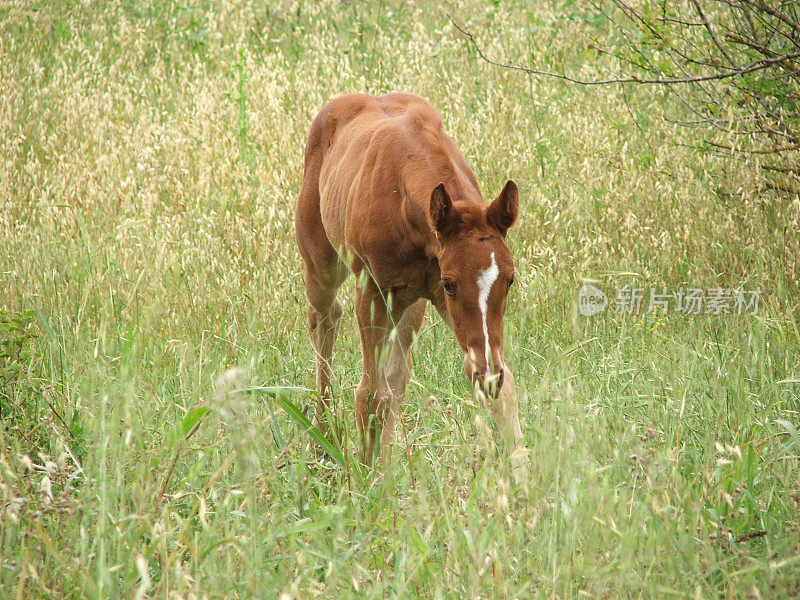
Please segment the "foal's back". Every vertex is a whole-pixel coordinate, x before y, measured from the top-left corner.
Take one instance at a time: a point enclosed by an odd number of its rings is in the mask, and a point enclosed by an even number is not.
[[[457,147],[444,131],[440,116],[428,102],[419,96],[405,93],[392,93],[377,97],[361,94],[343,96],[333,100],[322,109],[312,125],[306,150],[304,179],[318,186],[315,203],[306,210],[317,212],[329,243],[336,249],[345,244],[359,252],[369,252],[374,243],[407,245],[410,239],[430,233],[426,217],[430,190],[443,181],[454,197],[482,201],[475,178]]]

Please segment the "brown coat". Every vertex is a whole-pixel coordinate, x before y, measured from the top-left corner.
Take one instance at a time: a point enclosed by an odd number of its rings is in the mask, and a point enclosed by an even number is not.
[[[382,447],[391,442],[394,418],[402,399],[411,364],[409,348],[429,299],[453,328],[464,355],[465,369],[480,393],[486,395],[509,440],[518,443],[522,435],[517,421],[512,378],[502,359],[502,324],[508,288],[513,280],[513,261],[503,238],[518,216],[518,192],[510,180],[496,200],[487,208],[474,175],[451,138],[444,132],[439,115],[425,99],[407,93],[393,93],[378,97],[359,94],[335,98],[320,111],[311,127],[306,148],[304,177],[296,212],[296,237],[304,261],[310,332],[318,354],[317,385],[324,398],[330,395],[330,362],[341,310],[335,293],[350,269],[358,278],[356,309],[362,341],[364,369],[356,397],[357,422],[362,433],[367,434],[367,461],[375,445],[376,428],[369,418],[373,413],[383,425]],[[317,420],[322,424],[330,403],[320,403]]]

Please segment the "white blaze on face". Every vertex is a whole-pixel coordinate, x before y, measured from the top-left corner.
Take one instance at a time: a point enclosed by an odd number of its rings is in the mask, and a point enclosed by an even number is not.
[[[482,323],[485,342],[486,377],[490,377],[490,347],[487,320],[487,306],[488,300],[492,287],[499,275],[499,269],[496,262],[494,251],[491,254],[491,263],[489,267],[481,271],[477,281],[479,292],[478,302],[482,317]]]

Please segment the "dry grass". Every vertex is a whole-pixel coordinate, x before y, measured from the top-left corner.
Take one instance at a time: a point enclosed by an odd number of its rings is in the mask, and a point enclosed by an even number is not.
[[[0,589],[3,597],[327,597],[788,597],[799,593],[798,443],[778,419],[798,425],[798,273],[800,201],[760,190],[757,161],[737,161],[696,149],[705,134],[668,123],[683,110],[658,88],[584,88],[495,69],[480,61],[436,5],[335,3],[258,5],[224,2],[188,7],[166,3],[16,3],[0,8],[0,335],[0,440]],[[520,275],[507,322],[511,363],[522,394],[521,411],[532,463],[529,498],[516,494],[485,409],[470,401],[453,338],[432,315],[419,341],[405,416],[417,487],[412,487],[405,451],[382,479],[355,468],[306,468],[307,452],[294,423],[257,398],[233,397],[218,403],[188,442],[173,433],[186,412],[213,395],[216,376],[238,364],[238,384],[312,385],[313,356],[305,331],[303,285],[291,227],[306,132],[316,110],[337,93],[411,90],[432,100],[489,196],[511,175],[522,188],[524,217],[510,239]],[[609,65],[587,48],[587,36],[607,34],[588,9],[570,3],[531,7],[457,3],[445,9],[480,33],[480,42],[495,56],[573,72],[600,72]],[[576,292],[585,278],[600,279],[607,290],[626,284],[764,289],[757,317],[602,316],[588,322],[576,313]],[[352,393],[358,377],[359,353],[350,304],[336,352],[335,378],[345,455],[355,457]]]

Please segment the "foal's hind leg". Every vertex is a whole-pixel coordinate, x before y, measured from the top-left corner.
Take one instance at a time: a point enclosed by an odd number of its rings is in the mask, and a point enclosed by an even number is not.
[[[307,176],[300,194],[296,219],[296,237],[305,268],[305,283],[308,302],[307,315],[309,332],[316,355],[316,387],[320,397],[316,409],[316,424],[324,429],[326,425],[326,412],[330,412],[330,387],[332,354],[342,312],[342,307],[335,295],[349,271],[328,239],[322,223],[319,211],[319,198],[316,180]]]
[[[337,337],[342,311],[341,303],[336,297],[336,291],[346,275],[346,271],[337,269],[321,282],[318,277],[306,275],[306,287],[309,304],[307,311],[307,315],[309,331],[316,354],[316,387],[320,397],[317,404],[315,416],[316,424],[325,430],[326,423],[326,414],[331,408],[330,402],[331,392],[331,369],[333,348]]]

